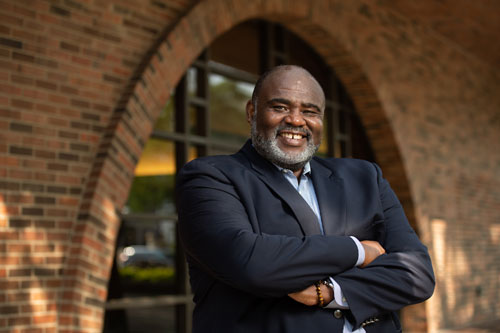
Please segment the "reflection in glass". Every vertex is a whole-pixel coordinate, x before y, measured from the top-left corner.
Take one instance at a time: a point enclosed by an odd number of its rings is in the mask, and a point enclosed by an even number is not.
[[[246,121],[246,103],[251,97],[254,85],[246,82],[232,80],[223,76],[215,74],[210,74],[209,78],[210,96],[210,101],[211,133],[213,137],[223,140],[231,140],[231,142],[239,142],[243,143],[249,135],[249,126]]]
[[[339,112],[339,132],[343,134],[349,134],[349,111],[344,109],[341,109]]]
[[[277,51],[285,52],[285,45],[286,39],[284,36],[285,33],[283,27],[279,25],[276,25],[273,27],[274,31],[274,40]]]
[[[233,154],[237,152],[241,149],[241,146],[238,146],[234,148],[223,147],[215,145],[211,147],[211,152],[210,150],[211,155],[228,155]]]
[[[194,67],[190,67],[187,72],[186,74],[187,78],[187,90],[188,96],[199,96],[198,91],[198,70]]]
[[[338,158],[343,157],[345,157],[342,154],[342,150],[341,141],[339,140],[335,140],[334,145],[334,157]]]
[[[196,146],[190,146],[189,149],[188,154],[189,154],[187,163],[188,162],[202,155],[202,154],[199,153],[199,150],[200,148]]]
[[[175,173],[175,167],[174,146],[173,142],[152,138],[147,141],[141,157],[135,170],[135,176],[158,175],[170,175]]]
[[[175,100],[174,95],[173,93],[166,105],[160,114],[160,115],[154,127],[155,130],[173,132],[175,127],[175,114],[174,109],[175,105],[174,100]]]
[[[352,157],[349,155],[347,143],[345,140],[341,140],[340,142],[341,148],[341,152],[342,156],[348,157]]]
[[[255,21],[247,21],[233,28],[226,33],[221,35],[214,41],[210,47],[210,54],[211,60],[251,73],[258,75],[262,67],[261,60],[261,48],[263,44],[259,37],[261,26],[259,22]]]
[[[174,152],[174,144],[168,141],[151,138],[146,144],[143,153],[135,171],[136,176],[133,181],[126,209],[133,213],[153,213],[153,212],[166,215],[175,213],[174,198],[175,159]]]
[[[196,135],[205,136],[207,131],[205,125],[205,108],[201,106],[191,106],[188,108],[189,122],[189,132]]]
[[[199,120],[197,107],[191,106],[190,106],[188,110],[189,116],[189,125],[190,131],[188,131],[192,134],[200,134],[199,131]]]
[[[328,155],[328,118],[326,110],[325,111],[325,115],[323,119],[323,126],[322,141],[320,146],[317,152],[317,155],[323,157],[327,157]]]
[[[124,216],[123,224],[118,237],[115,262],[115,269],[121,284],[124,288],[125,296],[131,297],[171,293],[175,277],[175,250],[176,246],[175,233],[175,220],[166,218],[162,219],[155,218],[143,214],[139,215],[130,214]]]
[[[128,333],[146,332],[151,333],[172,333],[176,332],[175,319],[175,311],[173,311],[172,307],[166,306],[153,306],[155,307],[142,308],[140,307],[127,310],[127,315]]]

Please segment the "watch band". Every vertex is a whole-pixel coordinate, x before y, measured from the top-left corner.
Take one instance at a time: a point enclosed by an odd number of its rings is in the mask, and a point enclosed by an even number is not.
[[[333,290],[334,289],[334,285],[331,280],[330,278],[326,278],[322,280],[321,283],[329,287]]]

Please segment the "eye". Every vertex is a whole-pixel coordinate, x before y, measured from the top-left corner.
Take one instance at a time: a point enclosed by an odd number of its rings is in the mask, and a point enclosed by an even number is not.
[[[277,111],[282,112],[287,110],[287,107],[283,105],[274,105],[272,106],[273,110]]]
[[[317,110],[313,109],[306,109],[302,111],[303,113],[304,114],[308,116],[320,116],[320,114]]]

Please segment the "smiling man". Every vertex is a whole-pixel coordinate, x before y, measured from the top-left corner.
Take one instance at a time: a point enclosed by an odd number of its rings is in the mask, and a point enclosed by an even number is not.
[[[264,74],[257,83],[251,100],[246,104],[247,119],[251,125],[251,138],[239,152],[233,155],[205,157],[190,162],[179,172],[178,187],[179,228],[182,243],[186,251],[194,297],[193,332],[385,332],[401,331],[396,311],[407,305],[423,301],[433,293],[434,277],[427,250],[411,228],[397,199],[377,165],[365,161],[350,159],[321,159],[313,156],[321,143],[325,102],[324,93],[317,81],[305,69],[294,66],[279,66]]]
[[[261,78],[253,93],[252,100],[247,103],[247,119],[251,125],[251,136],[255,149],[264,157],[270,161],[299,175],[303,167],[309,161],[320,146],[322,135],[325,100],[323,90],[314,78],[298,68],[290,67],[289,71],[281,70],[278,76],[278,70],[269,73]],[[259,105],[262,112],[256,112]]]

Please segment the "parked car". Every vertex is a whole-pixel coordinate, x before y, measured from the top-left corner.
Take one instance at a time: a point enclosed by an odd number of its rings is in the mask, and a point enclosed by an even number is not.
[[[132,245],[124,248],[118,256],[118,263],[119,267],[126,267],[131,266],[144,268],[149,267],[174,267],[174,260],[168,256],[158,248],[151,247],[140,245]]]

